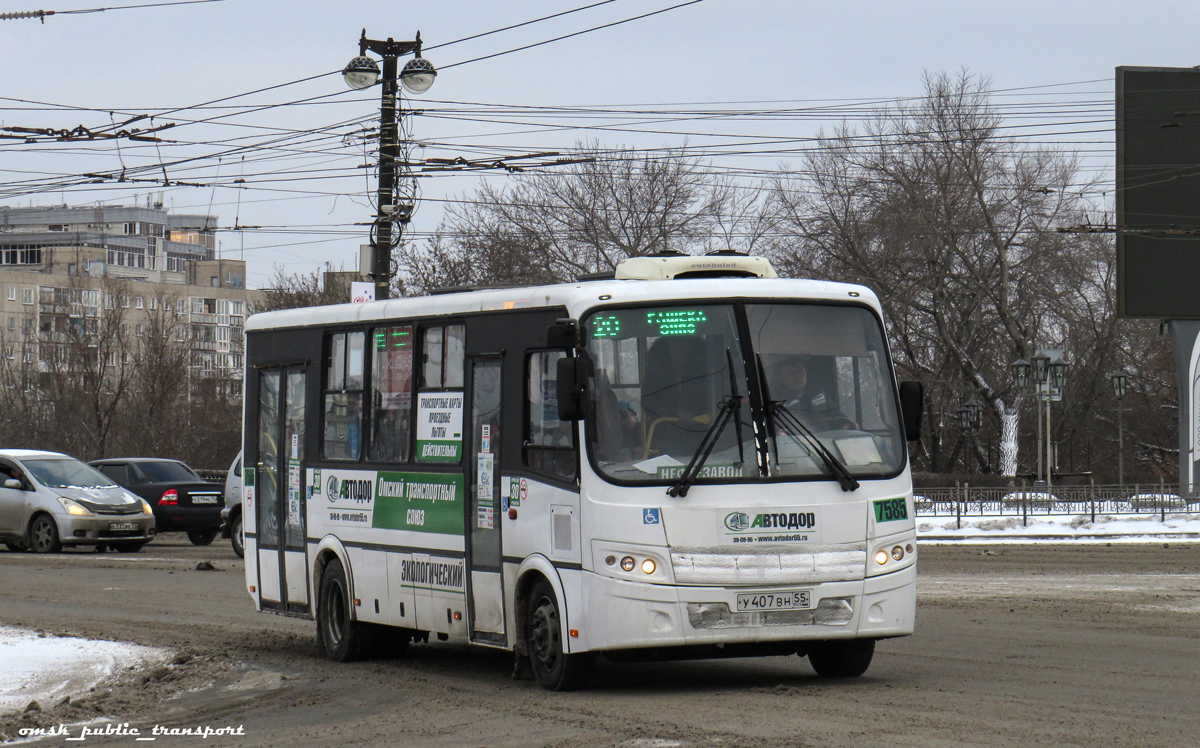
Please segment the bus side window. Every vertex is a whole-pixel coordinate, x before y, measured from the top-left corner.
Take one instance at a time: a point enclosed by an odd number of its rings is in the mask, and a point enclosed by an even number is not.
[[[523,453],[524,464],[531,469],[570,480],[575,478],[577,461],[574,440],[575,429],[573,423],[559,420],[557,397],[557,362],[567,355],[562,351],[544,351],[531,353],[527,359],[526,418],[526,430]]]
[[[413,364],[413,327],[403,326],[377,328],[373,329],[374,343],[371,406],[371,436],[368,454],[373,461],[404,462],[410,459]]]
[[[326,459],[357,460],[361,457],[362,440],[364,332],[335,333],[329,336],[323,416],[323,452]]]
[[[422,387],[427,388],[462,388],[464,384],[464,366],[465,326],[460,324],[425,328],[423,332],[422,365]]]

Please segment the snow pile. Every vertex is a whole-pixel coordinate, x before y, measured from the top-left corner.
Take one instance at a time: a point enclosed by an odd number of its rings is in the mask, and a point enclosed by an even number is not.
[[[119,670],[131,666],[139,666],[164,660],[168,654],[166,650],[117,642],[51,636],[21,629],[0,626],[0,713],[22,710],[33,700],[47,707],[66,696],[83,692],[110,677]]]
[[[1052,541],[1100,539],[1105,540],[1200,540],[1200,514],[1166,514],[1165,522],[1160,515],[1097,515],[1094,523],[1089,515],[1030,515],[1024,523],[1020,516],[962,516],[961,529],[954,517],[919,516],[917,523],[918,538],[933,540],[1027,539]]]

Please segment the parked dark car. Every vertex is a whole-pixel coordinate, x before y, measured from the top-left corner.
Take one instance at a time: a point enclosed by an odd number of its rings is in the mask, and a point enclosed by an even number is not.
[[[153,509],[158,532],[185,532],[192,543],[199,546],[211,544],[219,533],[222,523],[221,512],[224,505],[224,488],[222,484],[206,482],[186,464],[176,460],[157,458],[108,458],[89,463],[118,484],[146,500]]]

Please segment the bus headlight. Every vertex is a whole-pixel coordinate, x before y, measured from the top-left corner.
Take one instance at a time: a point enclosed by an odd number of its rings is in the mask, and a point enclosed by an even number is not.
[[[875,555],[875,559],[878,564],[883,565],[887,563],[888,559],[888,554],[886,550],[880,549]]]
[[[904,550],[902,546],[896,545],[892,550],[892,558],[897,561],[899,561],[903,558],[904,554]]]
[[[629,572],[633,570],[635,566],[635,559],[631,556],[626,556],[621,559],[621,567],[623,571]]]
[[[642,562],[641,566],[641,570],[645,573],[649,575],[655,572],[657,567],[655,561],[652,559],[647,558]]]

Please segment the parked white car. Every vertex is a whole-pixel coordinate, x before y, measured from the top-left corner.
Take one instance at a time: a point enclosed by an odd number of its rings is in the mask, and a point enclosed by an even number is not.
[[[66,546],[85,545],[110,547],[120,552],[136,552],[155,536],[155,519],[150,505],[89,465],[61,453],[30,450],[0,449],[0,539],[12,550],[32,550],[38,553],[56,553]]]
[[[222,510],[221,515],[222,521],[221,534],[222,538],[229,538],[234,552],[239,558],[244,557],[244,533],[242,519],[242,455],[240,451],[228,471],[225,484],[225,506]]]

